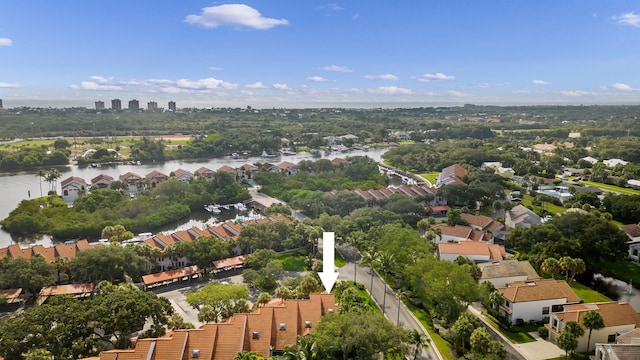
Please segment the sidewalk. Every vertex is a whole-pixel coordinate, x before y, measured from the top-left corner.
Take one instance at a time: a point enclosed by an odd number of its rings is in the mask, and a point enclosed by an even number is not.
[[[535,334],[530,334],[537,340],[533,342],[518,344],[514,344],[491,325],[486,319],[481,310],[477,308],[473,305],[469,305],[468,310],[481,320],[485,325],[490,328],[507,343],[511,344],[511,347],[515,350],[524,358],[528,360],[545,360],[560,357],[565,355],[565,352],[554,344],[541,338]]]

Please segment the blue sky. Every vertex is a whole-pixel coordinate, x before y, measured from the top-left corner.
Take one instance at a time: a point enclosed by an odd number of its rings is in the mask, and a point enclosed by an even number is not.
[[[157,101],[162,108],[173,99],[179,106],[215,107],[222,106],[285,107],[319,106],[423,106],[453,104],[637,103],[640,99],[640,2],[615,0],[459,1],[389,1],[381,0],[329,2],[309,0],[272,0],[231,2],[146,0],[126,1],[0,0],[0,94],[5,106],[93,106],[93,101],[102,100],[109,106],[111,99]]]

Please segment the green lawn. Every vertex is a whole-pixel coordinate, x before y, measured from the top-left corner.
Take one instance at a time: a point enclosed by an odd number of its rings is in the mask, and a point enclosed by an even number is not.
[[[551,203],[547,202],[543,202],[543,207],[539,206],[533,206],[534,212],[543,208],[547,211],[551,213],[556,214],[562,213],[566,211],[566,208],[562,206],[555,205]],[[527,194],[522,197],[522,205],[527,206],[527,207],[532,206],[533,197]]]
[[[9,149],[13,147],[28,147],[26,146],[33,147],[48,146],[52,146],[55,141],[56,140],[24,140],[26,141],[22,141],[6,144],[4,144],[0,147]]]
[[[439,172],[426,172],[424,173],[420,173],[419,176],[423,177],[434,185],[435,185]]]
[[[345,266],[347,262],[341,255],[337,250],[334,255],[335,262],[335,266],[339,268]]]
[[[614,185],[588,181],[581,181],[578,183],[582,184],[596,187],[600,188],[604,190],[615,192],[628,195],[636,195],[640,194],[640,190],[630,189],[632,188],[621,187]]]
[[[430,319],[428,315],[424,310],[420,309],[409,303],[406,303],[407,306],[416,317],[422,324],[429,334],[433,342],[434,343],[429,345],[431,346],[435,345],[442,356],[445,360],[454,360],[455,358],[451,352],[451,347],[449,343],[432,330],[431,325]]]
[[[520,332],[513,332],[505,328],[498,323],[492,316],[485,312],[484,311],[485,318],[492,326],[513,343],[522,343],[535,342],[536,340],[524,330]]]
[[[574,281],[569,284],[579,298],[585,302],[583,303],[604,302],[613,301],[606,296],[598,292],[593,290],[586,286]]]
[[[287,271],[307,271],[306,262],[306,258],[303,256],[295,256],[291,253],[287,253],[278,255],[278,259],[282,262],[284,270]]]

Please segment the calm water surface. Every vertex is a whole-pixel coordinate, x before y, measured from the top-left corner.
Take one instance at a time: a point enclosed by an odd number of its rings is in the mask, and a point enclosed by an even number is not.
[[[376,148],[366,152],[356,150],[346,153],[332,153],[328,155],[323,154],[319,157],[313,157],[310,153],[302,152],[295,155],[266,158],[254,157],[247,159],[234,159],[228,157],[205,160],[178,160],[155,164],[105,166],[98,168],[70,166],[58,169],[63,176],[58,180],[58,193],[61,193],[59,182],[71,176],[82,177],[88,184],[92,178],[100,174],[107,174],[116,179],[121,175],[130,171],[143,176],[154,170],[167,174],[178,169],[193,171],[203,166],[215,170],[225,165],[238,167],[246,163],[269,162],[277,164],[283,161],[296,163],[302,160],[312,160],[320,158],[331,159],[350,156],[367,156],[377,161],[381,160],[382,156],[389,148]],[[0,219],[5,219],[14,208],[23,200],[40,196],[41,192],[46,195],[50,185],[45,182],[40,183],[40,178],[35,175],[35,171],[30,172],[6,173],[0,173]],[[0,229],[0,247],[5,247],[13,243],[19,243],[25,245],[33,243],[51,245],[51,239],[47,236],[28,239],[14,239],[6,232]],[[194,225],[200,225],[210,220],[207,213],[196,213],[190,218],[161,229],[148,229],[152,232],[190,227]]]

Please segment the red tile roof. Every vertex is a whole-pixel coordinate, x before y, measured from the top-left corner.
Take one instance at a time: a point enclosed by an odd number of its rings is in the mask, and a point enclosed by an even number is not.
[[[498,288],[505,298],[512,302],[521,302],[538,301],[556,299],[566,299],[567,303],[576,303],[580,301],[579,297],[575,293],[571,288],[564,280],[546,279],[542,280],[515,282],[510,284],[505,288]]]
[[[92,293],[95,287],[95,283],[86,283],[82,284],[74,284],[60,285],[42,288],[38,296],[45,296],[68,295],[84,295]]]
[[[223,268],[242,266],[245,264],[245,257],[243,256],[237,256],[235,257],[234,257],[213,261],[213,265],[215,269],[225,269]]]
[[[146,285],[150,285],[172,280],[179,279],[192,276],[200,273],[200,269],[197,265],[193,265],[193,266],[152,274],[142,276],[143,283]]]

